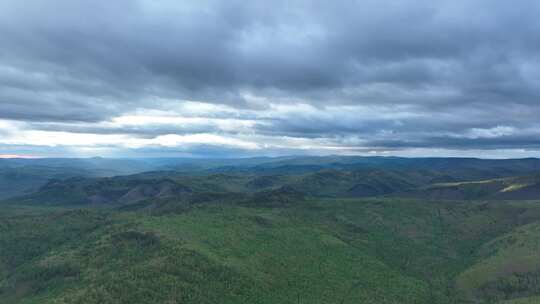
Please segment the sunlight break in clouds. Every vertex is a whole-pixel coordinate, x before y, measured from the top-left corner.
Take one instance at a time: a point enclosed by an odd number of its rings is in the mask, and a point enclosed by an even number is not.
[[[29,159],[38,158],[35,156],[29,155],[11,154],[0,154],[0,159],[19,159],[17,158]]]

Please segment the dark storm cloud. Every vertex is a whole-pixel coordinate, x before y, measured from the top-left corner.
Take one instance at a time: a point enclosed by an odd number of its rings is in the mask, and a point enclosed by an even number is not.
[[[396,147],[471,147],[491,149],[499,147],[538,147],[540,131],[536,123],[540,113],[540,4],[536,1],[387,1],[262,1],[135,1],[7,0],[0,4],[0,118],[22,121],[39,130],[102,134],[132,134],[138,136],[224,132],[211,124],[179,127],[162,125],[144,127],[92,125],[141,109],[169,109],[182,99],[229,105],[258,122],[253,129],[258,135],[306,138],[328,138],[363,137],[363,144],[392,149]],[[498,127],[512,128],[513,134],[496,134],[488,139],[467,138],[475,129],[490,130]],[[299,110],[283,109],[274,105],[298,106]],[[309,105],[307,112],[302,110],[303,105]]]

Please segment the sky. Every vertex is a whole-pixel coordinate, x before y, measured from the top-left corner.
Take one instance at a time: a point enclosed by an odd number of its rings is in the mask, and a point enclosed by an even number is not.
[[[540,1],[460,0],[355,1],[351,0],[313,1],[282,0],[258,1],[95,0],[91,1],[55,0],[2,0],[0,6],[0,157],[174,157],[236,157],[289,155],[327,155],[464,156],[499,158],[540,156]]]

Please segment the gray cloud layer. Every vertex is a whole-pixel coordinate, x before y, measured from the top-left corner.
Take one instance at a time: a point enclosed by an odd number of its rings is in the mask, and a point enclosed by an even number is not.
[[[210,133],[225,136],[241,136],[245,140],[259,143],[278,138],[306,139],[334,147],[386,149],[428,148],[483,149],[538,149],[540,145],[540,26],[538,1],[387,1],[263,1],[137,1],[5,0],[0,5],[0,119],[23,122],[22,129],[97,134],[124,134],[144,138],[161,135]],[[227,106],[227,110],[206,111],[195,115],[202,119],[219,115],[252,123],[247,130],[224,130],[219,123],[151,124],[147,126],[103,123],[136,111],[153,110],[168,111],[182,117],[193,115],[178,109],[184,99]]]

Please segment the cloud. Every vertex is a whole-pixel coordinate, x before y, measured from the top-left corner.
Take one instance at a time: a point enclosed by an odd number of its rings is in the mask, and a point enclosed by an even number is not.
[[[383,6],[377,1],[228,1],[203,0],[191,3],[168,0],[108,1],[29,0],[25,1],[6,0],[0,4],[0,119],[9,123],[0,124],[1,143],[13,147],[33,147],[37,154],[56,146],[60,154],[75,149],[93,154],[99,146],[117,152],[137,150],[142,154],[174,149],[195,138],[205,154],[225,149],[223,139],[227,139],[231,153],[297,153],[340,153],[418,149],[539,149],[540,130],[537,121],[540,116],[540,21],[537,17],[540,7],[536,1],[509,2],[496,0],[466,1],[390,1]]]

